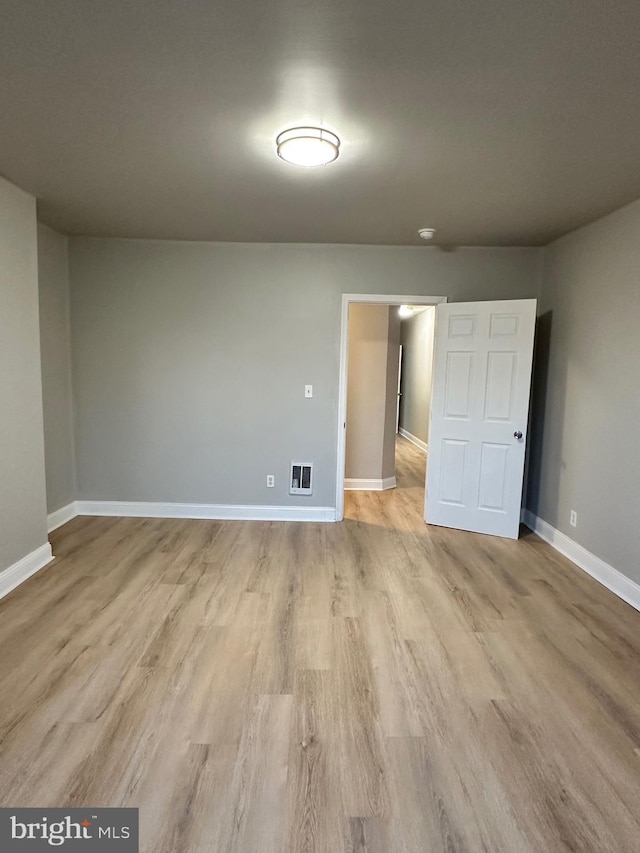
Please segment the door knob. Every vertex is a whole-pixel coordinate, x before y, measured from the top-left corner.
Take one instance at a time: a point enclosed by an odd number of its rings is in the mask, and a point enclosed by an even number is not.
[[[520,431],[518,430],[514,432],[514,438],[516,438],[518,440],[522,439],[523,435],[524,434]]]

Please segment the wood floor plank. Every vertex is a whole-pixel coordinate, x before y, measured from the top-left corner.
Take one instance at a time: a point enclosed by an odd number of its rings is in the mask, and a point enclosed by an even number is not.
[[[239,749],[230,792],[230,807],[232,814],[227,826],[228,831],[219,849],[229,852],[239,850],[259,850],[265,853],[281,853],[286,835],[286,792],[293,695],[262,695],[257,697],[248,717]]]
[[[600,853],[637,853],[640,825],[640,615],[528,531],[517,542],[428,526],[422,520],[425,455],[404,439],[397,440],[397,489],[346,493],[344,521],[337,524],[150,519],[76,518],[51,534],[56,561],[0,601],[0,806],[139,806],[142,853]]]
[[[290,739],[288,787],[288,835],[284,849],[288,853],[304,853],[322,848],[340,850],[343,843],[346,819],[342,793],[338,744],[335,735],[336,712],[334,706],[337,701],[331,672],[325,670],[298,670],[294,688],[293,718]]]
[[[379,721],[379,704],[364,631],[360,619],[352,617],[334,619],[334,646],[333,687],[337,700],[334,704],[334,716],[335,734],[340,752],[341,782],[347,815],[351,817],[385,816],[388,812],[388,791],[385,777],[384,736]]]

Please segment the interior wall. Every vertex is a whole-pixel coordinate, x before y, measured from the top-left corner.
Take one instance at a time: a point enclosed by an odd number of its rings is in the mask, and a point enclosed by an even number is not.
[[[512,298],[538,296],[539,249],[462,249],[444,252],[436,247],[382,247],[310,245],[223,244],[72,238],[70,244],[73,374],[76,409],[76,473],[79,499],[196,502],[219,504],[335,506],[341,295],[346,292],[444,295],[453,300]],[[291,459],[315,461],[313,496],[289,496],[286,480]],[[266,473],[276,474],[276,488],[266,490]],[[304,399],[304,384],[314,384],[314,398]]]
[[[545,249],[538,340],[535,359],[527,508],[636,582],[640,582],[640,526],[637,519],[640,502],[640,446],[634,434],[640,419],[640,347],[637,341],[640,327],[640,202],[636,202],[559,240]],[[570,511],[577,511],[577,527],[569,526]]]
[[[401,342],[403,346],[402,381],[400,408],[400,427],[415,437],[428,444],[428,435],[430,418],[434,333],[435,308],[431,307],[413,316],[402,320],[401,325]]]
[[[395,456],[396,428],[400,333],[400,318],[398,312],[398,306],[388,306],[388,337],[385,398],[385,412],[383,442],[382,479],[394,478],[396,473]]]
[[[390,332],[394,331],[390,318],[390,309],[388,305],[355,303],[349,307],[349,342],[347,396],[347,418],[345,460],[345,479],[381,480],[395,475],[395,463],[389,474],[388,461],[384,454],[388,444],[387,413],[387,402],[390,338]]]
[[[46,501],[39,329],[36,211],[35,199],[0,177],[0,572],[47,544]]]
[[[42,382],[47,508],[49,514],[75,500],[73,413],[71,374],[71,343],[68,262],[68,239],[45,225],[38,224],[38,264]]]

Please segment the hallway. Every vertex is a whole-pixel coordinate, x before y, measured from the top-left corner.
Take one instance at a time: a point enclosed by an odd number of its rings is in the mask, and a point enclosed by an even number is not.
[[[396,466],[396,488],[380,491],[345,491],[344,519],[374,522],[387,518],[391,524],[403,523],[411,525],[422,521],[424,514],[424,497],[426,458],[425,453],[404,437],[397,435],[395,456]]]

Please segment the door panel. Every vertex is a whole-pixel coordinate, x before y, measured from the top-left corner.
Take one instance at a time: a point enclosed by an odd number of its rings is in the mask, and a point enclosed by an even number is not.
[[[437,306],[432,401],[425,510],[425,520],[430,523],[514,538],[518,537],[536,309],[536,300],[509,300],[500,302],[452,303]]]
[[[478,505],[480,509],[492,511],[505,512],[508,504],[507,479],[509,445],[485,442],[482,446],[480,460],[479,491]]]
[[[449,332],[448,336],[450,339],[473,338],[476,330],[476,317],[473,315],[452,315],[449,319]]]
[[[444,439],[442,443],[442,466],[440,474],[440,480],[441,500],[445,503],[463,506],[464,494],[464,481],[468,463],[467,454],[468,442],[448,439]]]
[[[499,422],[510,421],[512,416],[512,407],[514,400],[514,388],[517,371],[518,354],[514,352],[488,352],[485,402],[485,421],[494,421]]]
[[[473,363],[473,353],[463,352],[447,352],[445,400],[445,418],[470,419],[469,407],[472,389]]]

